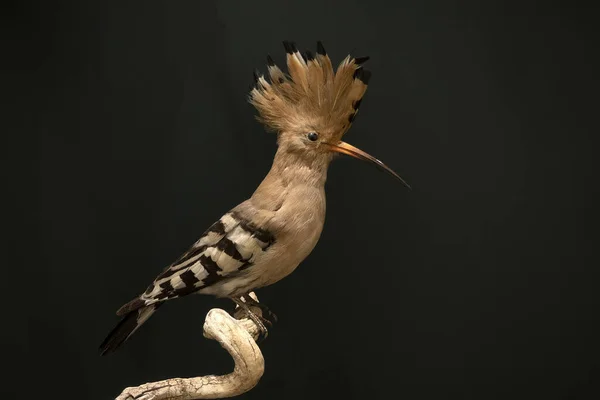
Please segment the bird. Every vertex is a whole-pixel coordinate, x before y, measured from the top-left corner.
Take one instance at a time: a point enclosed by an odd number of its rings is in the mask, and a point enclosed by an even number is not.
[[[247,100],[257,109],[256,119],[277,136],[277,149],[270,170],[250,197],[226,213],[205,231],[199,239],[182,255],[159,274],[143,293],[121,307],[116,314],[122,318],[98,348],[103,355],[116,351],[166,301],[194,294],[200,294],[232,299],[257,324],[266,338],[268,320],[253,313],[247,305],[254,304],[268,311],[267,307],[255,302],[248,294],[254,290],[276,283],[293,272],[315,247],[322,233],[326,212],[325,184],[329,165],[336,155],[343,154],[369,162],[392,175],[410,189],[409,185],[395,172],[375,157],[341,140],[354,121],[372,74],[362,66],[370,57],[345,57],[335,70],[322,42],[318,40],[316,54],[309,51],[300,52],[294,41],[282,41],[286,54],[287,73],[277,66],[271,56],[267,56],[267,77],[256,70]]]

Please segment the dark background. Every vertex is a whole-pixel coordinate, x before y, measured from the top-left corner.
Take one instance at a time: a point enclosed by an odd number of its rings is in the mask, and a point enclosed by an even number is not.
[[[548,3],[509,5],[501,2],[458,6],[444,1],[304,1],[291,4],[281,1],[204,1],[146,2],[4,2],[2,34],[3,162],[6,233],[2,280],[3,392],[23,398],[110,399],[125,387],[159,379],[228,372],[233,364],[216,343],[202,338],[203,317],[211,307],[231,307],[228,301],[198,296],[172,302],[160,310],[118,353],[101,359],[96,347],[117,320],[114,310],[137,294],[224,212],[248,197],[267,172],[276,148],[274,135],[264,132],[245,99],[254,67],[264,70],[268,52],[281,64],[285,58],[281,40],[294,40],[303,48],[315,49],[316,40],[322,40],[336,65],[346,54],[372,56],[367,66],[374,73],[360,113],[346,140],[385,161],[414,186],[412,193],[388,176],[357,160],[341,159],[331,166],[327,187],[329,214],[319,246],[293,275],[258,294],[281,318],[262,347],[266,360],[266,374],[247,399],[365,398],[434,399],[590,399],[599,397],[597,281],[591,254],[598,237],[589,210],[596,202],[592,138],[597,133],[598,79],[592,60],[598,48],[591,39],[596,23],[591,9],[559,7]]]

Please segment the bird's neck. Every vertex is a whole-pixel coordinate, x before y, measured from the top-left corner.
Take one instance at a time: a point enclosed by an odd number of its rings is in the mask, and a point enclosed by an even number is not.
[[[288,197],[293,196],[299,196],[303,193],[307,194],[309,199],[314,197],[311,193],[318,193],[324,195],[324,186],[326,181],[328,168],[331,158],[325,155],[308,155],[291,151],[283,147],[279,147],[274,159],[272,166],[269,172],[252,196],[252,200],[260,204],[261,207],[272,209],[280,207],[282,202]]]
[[[323,187],[327,177],[327,172],[330,161],[330,157],[319,154],[308,154],[291,151],[283,147],[279,147],[268,175],[272,175],[283,181],[284,184],[292,184]]]

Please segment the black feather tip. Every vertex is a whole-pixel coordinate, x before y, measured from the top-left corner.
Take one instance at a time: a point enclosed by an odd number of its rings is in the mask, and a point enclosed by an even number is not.
[[[366,56],[362,57],[356,57],[354,60],[355,64],[360,65],[364,64],[364,63],[370,59],[370,57],[369,56]]]
[[[267,55],[267,62],[268,66],[272,67],[275,66],[275,65],[274,61],[270,55]]]
[[[305,58],[307,62],[310,61],[314,60],[315,57],[314,56],[310,50],[306,50],[304,54],[304,58]]]
[[[360,68],[356,70],[354,74],[354,78],[357,79],[361,80],[365,85],[368,85],[368,83],[371,77],[371,72],[362,68]]]
[[[296,45],[294,42],[290,41],[283,41],[283,45],[286,51],[286,53],[291,54],[295,53],[297,50]]]
[[[317,44],[317,54],[319,54],[325,56],[327,55],[326,51],[321,41],[318,41]]]

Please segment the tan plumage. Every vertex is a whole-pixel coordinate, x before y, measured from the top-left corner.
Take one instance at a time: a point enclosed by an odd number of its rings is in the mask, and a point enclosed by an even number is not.
[[[289,77],[270,61],[268,69],[270,80],[268,81],[261,75],[256,74],[256,85],[250,93],[249,100],[256,108],[259,114],[258,119],[267,127],[277,132],[287,132],[305,128],[308,123],[325,139],[332,141],[339,140],[350,127],[362,98],[366,90],[370,74],[364,72],[361,65],[367,58],[346,57],[334,73],[331,61],[320,44],[316,58],[308,51],[303,57],[292,42],[285,42]]]
[[[316,58],[308,51],[303,56],[292,42],[283,42],[287,52],[288,75],[282,71],[268,58],[269,81],[259,74],[255,74],[255,85],[248,98],[258,111],[258,119],[278,134],[278,148],[271,169],[251,197],[228,212],[209,228],[191,248],[162,272],[142,294],[120,308],[116,314],[124,317],[100,346],[103,354],[113,351],[125,341],[166,301],[193,293],[208,294],[220,297],[229,297],[242,307],[248,308],[242,300],[251,291],[274,283],[288,275],[308,256],[318,242],[324,224],[326,207],[325,186],[328,167],[335,153],[342,153],[371,162],[401,179],[381,162],[361,150],[341,141],[342,137],[351,125],[367,87],[370,74],[360,66],[367,58],[346,57],[334,72],[329,58],[319,41]],[[250,317],[266,331],[260,319],[250,312]]]

